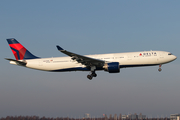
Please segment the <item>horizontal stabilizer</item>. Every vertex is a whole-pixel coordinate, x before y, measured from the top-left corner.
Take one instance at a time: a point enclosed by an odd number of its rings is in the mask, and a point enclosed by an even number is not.
[[[24,61],[20,61],[12,59],[6,58],[4,59],[15,62],[17,65],[26,66],[27,63]]]

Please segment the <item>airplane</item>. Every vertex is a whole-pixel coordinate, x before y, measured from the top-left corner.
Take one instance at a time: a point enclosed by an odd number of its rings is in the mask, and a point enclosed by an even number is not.
[[[31,53],[22,45],[14,38],[9,38],[11,39],[7,39],[7,41],[16,59],[12,59],[6,58],[5,59],[10,61],[10,64],[12,64],[29,68],[38,70],[54,72],[58,72],[77,71],[90,71],[90,72],[87,76],[87,77],[90,81],[93,77],[97,77],[96,71],[103,70],[110,73],[119,73],[121,68],[135,67],[146,66],[152,66],[159,65],[159,70],[158,68],[159,73],[162,70],[161,67],[164,63],[165,64],[173,61],[178,58],[170,52],[162,51],[147,51],[135,52],[117,53],[105,54],[85,55],[81,55],[65,50],[59,46],[58,45],[56,46],[59,51],[65,54],[70,57],[63,57],[45,58],[41,58],[36,56]]]

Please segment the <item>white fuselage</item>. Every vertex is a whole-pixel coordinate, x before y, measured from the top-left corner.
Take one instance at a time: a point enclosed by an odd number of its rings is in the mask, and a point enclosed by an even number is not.
[[[176,59],[176,56],[175,56],[168,52],[162,51],[145,51],[141,52],[136,52],[120,53],[106,54],[88,55],[84,55],[91,58],[98,59],[105,61],[106,63],[111,62],[119,62],[120,68],[128,67],[147,66],[159,65],[167,63],[172,61]],[[59,72],[64,71],[87,71],[91,69],[86,68],[86,66],[81,64],[76,61],[72,60],[71,57],[56,57],[54,58],[42,58],[25,60],[26,64],[26,67],[39,70],[50,71],[55,71]],[[97,68],[97,70],[103,70],[103,66],[102,68]],[[12,64],[16,64],[16,63],[11,61],[10,63]]]

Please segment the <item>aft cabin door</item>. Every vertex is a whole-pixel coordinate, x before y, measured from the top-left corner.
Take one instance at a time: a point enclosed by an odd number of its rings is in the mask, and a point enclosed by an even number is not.
[[[159,58],[162,59],[164,58],[163,52],[162,54],[160,51],[159,56]]]
[[[39,61],[39,66],[43,66],[43,61]]]

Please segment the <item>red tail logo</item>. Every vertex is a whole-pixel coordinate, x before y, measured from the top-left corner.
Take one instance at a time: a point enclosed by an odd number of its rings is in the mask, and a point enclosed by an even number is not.
[[[7,40],[12,51],[17,61],[18,60],[28,59],[32,59],[39,58],[37,57],[32,54],[23,46],[15,39],[7,39]]]

